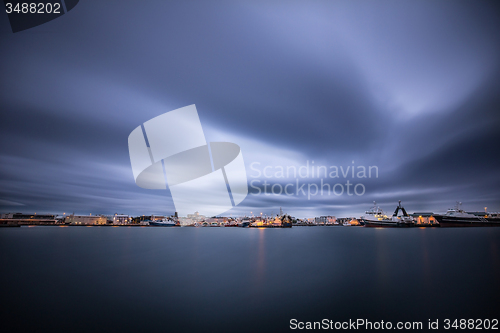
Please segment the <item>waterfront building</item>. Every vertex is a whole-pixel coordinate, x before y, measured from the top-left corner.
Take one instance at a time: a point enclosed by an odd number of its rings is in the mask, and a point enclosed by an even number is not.
[[[101,215],[106,217],[107,221],[108,224],[121,225],[123,225],[128,224],[132,222],[132,218],[130,215],[122,214],[118,214],[116,213],[112,215]]]
[[[408,214],[414,219],[416,225],[421,224],[438,224],[437,220],[433,217],[434,213],[430,212],[416,212],[412,214]]]
[[[321,216],[315,218],[315,223],[319,225],[330,225],[335,224],[336,220],[336,217],[334,216]]]
[[[128,224],[130,223],[132,219],[131,216],[123,214],[115,214],[113,217],[112,223],[118,225]]]
[[[347,217],[348,218],[343,217],[345,218],[337,218],[336,221],[339,225],[343,225],[347,223],[352,219]]]
[[[187,218],[197,222],[201,221],[205,221],[206,220],[206,216],[198,214],[200,213],[198,212],[193,213],[195,214],[187,214]]]
[[[65,218],[65,222],[66,224],[77,225],[103,225],[107,224],[107,218],[104,216],[81,215],[76,215],[72,214]]]
[[[224,225],[228,223],[228,218],[226,217],[213,217],[205,219],[205,223],[206,221],[209,225],[213,225],[216,224],[219,226]]]
[[[180,225],[183,226],[201,226],[203,222],[201,221],[193,221],[192,219],[188,218],[180,217],[179,220]]]
[[[0,224],[7,224],[30,225],[52,225],[56,224],[56,219],[55,215],[45,214],[41,214],[33,213],[35,214],[12,213],[7,213],[5,214],[1,214],[0,219]]]
[[[1,218],[4,219],[51,219],[51,220],[55,219],[55,215],[45,214],[39,214],[35,213],[33,214],[13,213],[7,213],[5,214],[1,214]]]
[[[180,217],[178,218],[181,226],[196,226],[209,225],[208,219],[204,215],[200,215],[198,211],[193,214],[187,214],[187,217]]]
[[[307,218],[305,219],[304,219],[306,223],[311,224],[316,224],[315,222],[315,218]]]

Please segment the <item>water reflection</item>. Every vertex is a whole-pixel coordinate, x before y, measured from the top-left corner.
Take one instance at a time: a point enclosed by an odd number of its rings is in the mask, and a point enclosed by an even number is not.
[[[265,235],[266,231],[265,228],[257,228],[258,237],[256,253],[256,262],[255,281],[257,289],[262,289],[265,280],[266,270],[266,258]]]
[[[498,300],[500,296],[500,228],[488,230],[479,228],[421,229],[387,229],[324,227],[301,227],[286,229],[198,228],[79,228],[37,227],[0,230],[0,266],[5,274],[0,274],[0,285],[6,286],[2,291],[2,297],[10,312],[0,313],[1,324],[16,331],[94,331],[96,327],[112,327],[117,331],[243,331],[252,332],[263,330],[285,331],[291,316],[304,320],[364,318],[372,320],[425,320],[447,316],[459,318],[484,318],[498,316]],[[60,311],[61,323],[49,322],[55,307]],[[25,312],[33,316],[31,321],[23,320]]]
[[[422,258],[423,277],[425,282],[425,285],[430,285],[432,281],[431,270],[430,264],[431,265],[430,259],[431,261],[429,250],[428,242],[429,230],[426,230],[426,228],[418,228],[421,229],[421,230],[419,234],[421,240],[420,247]]]
[[[375,228],[374,232],[375,242],[376,242],[374,251],[376,252],[377,268],[377,277],[378,281],[377,285],[381,287],[381,293],[385,295],[387,285],[387,281],[389,277],[390,256],[387,243],[386,234],[392,230],[384,228]]]

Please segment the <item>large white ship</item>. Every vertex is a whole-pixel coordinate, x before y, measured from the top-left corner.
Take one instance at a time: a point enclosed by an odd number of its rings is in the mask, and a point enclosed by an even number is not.
[[[413,227],[415,224],[413,220],[407,213],[405,209],[401,204],[401,200],[399,203],[394,213],[390,218],[385,215],[380,207],[377,207],[375,203],[371,210],[366,212],[364,216],[361,219],[364,223],[366,227]],[[400,210],[403,215],[398,215]]]

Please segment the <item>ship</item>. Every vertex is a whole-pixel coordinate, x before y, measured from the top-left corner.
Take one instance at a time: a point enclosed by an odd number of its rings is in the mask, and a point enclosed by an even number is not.
[[[179,223],[173,219],[165,218],[164,219],[156,221],[151,220],[149,221],[148,221],[150,226],[155,226],[170,227],[179,226]]]
[[[441,227],[500,227],[500,217],[498,213],[485,213],[480,215],[469,213],[461,209],[462,202],[457,202],[456,206],[452,209],[448,209],[445,214],[435,214],[434,217],[439,223]]]
[[[293,220],[291,216],[283,213],[283,211],[280,206],[280,215],[276,215],[276,217],[262,220],[257,220],[253,222],[250,223],[249,227],[264,228],[291,228],[292,226],[292,220]]]
[[[250,219],[245,217],[245,218],[242,219],[240,223],[238,223],[238,226],[241,227],[249,227],[251,225],[251,221]]]
[[[401,200],[399,203],[394,213],[390,219],[385,215],[381,209],[375,206],[376,208],[366,212],[364,216],[361,219],[366,227],[411,227],[415,226],[413,219],[408,215],[405,209],[401,204]],[[402,211],[402,216],[398,216],[399,211]]]
[[[359,220],[360,224],[363,225],[365,224],[365,220],[374,221],[374,222],[383,220],[388,218],[387,216],[382,209],[378,206],[377,205],[375,201],[373,203],[373,207],[369,210],[365,211],[365,215],[362,216]]]
[[[344,226],[363,226],[361,219],[352,218],[348,218],[348,222],[347,220],[341,225]]]

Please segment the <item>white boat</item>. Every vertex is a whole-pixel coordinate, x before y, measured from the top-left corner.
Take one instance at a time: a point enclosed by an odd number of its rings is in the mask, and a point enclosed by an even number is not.
[[[390,219],[385,214],[381,213],[375,214],[367,214],[367,218],[362,217],[365,227],[411,227],[415,226],[413,219],[408,215],[405,209],[401,204],[400,200],[399,203],[394,213]],[[401,211],[403,215],[398,215],[399,211]]]
[[[249,227],[251,225],[252,221],[250,219],[245,217],[245,218],[242,219],[240,223],[238,223],[238,226],[241,227]]]
[[[366,221],[371,222],[375,222],[384,220],[388,219],[388,217],[380,207],[376,205],[376,204],[375,200],[373,203],[374,205],[371,209],[365,212],[365,216],[364,214],[360,219],[364,224],[365,222]]]

